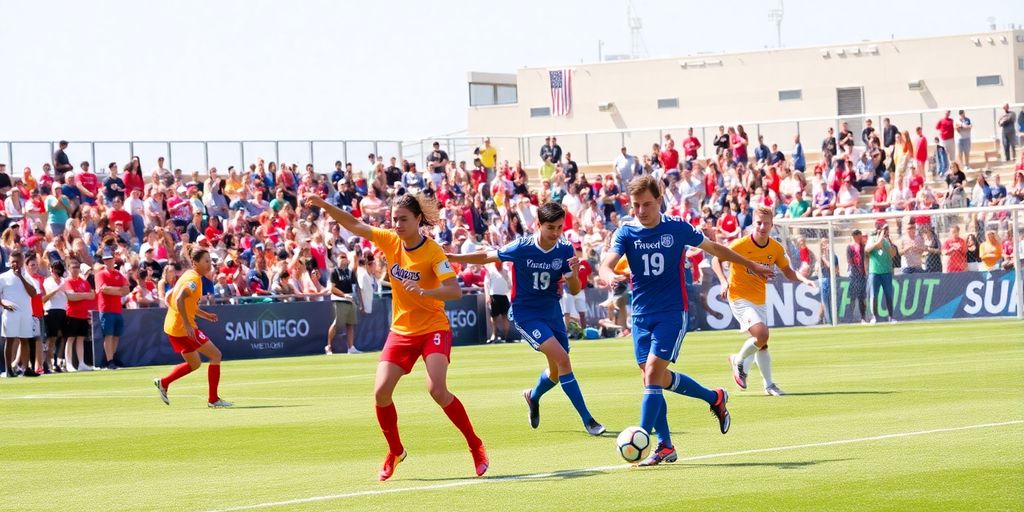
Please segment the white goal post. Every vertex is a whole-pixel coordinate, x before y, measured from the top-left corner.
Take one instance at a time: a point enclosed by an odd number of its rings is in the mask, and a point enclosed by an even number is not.
[[[840,251],[836,244],[848,241],[850,233],[856,228],[869,235],[880,218],[895,226],[898,233],[911,224],[924,222],[932,227],[940,246],[948,229],[954,226],[963,226],[963,236],[976,235],[979,244],[983,241],[985,232],[992,231],[1002,240],[1009,238],[1013,252],[1011,269],[1013,277],[1013,288],[1009,294],[1010,301],[1015,301],[1016,319],[1024,319],[1024,292],[1022,288],[1022,241],[1024,225],[1024,204],[989,207],[921,210],[871,213],[794,219],[778,217],[774,222],[778,236],[792,256],[798,237],[802,237],[808,248],[815,247],[820,254],[820,243],[826,239],[834,261],[838,259],[845,263],[845,251]],[[839,269],[845,266],[832,264],[833,270],[829,274],[829,295],[821,298],[827,305],[831,326],[839,325]],[[946,257],[943,256],[942,274],[946,274]]]

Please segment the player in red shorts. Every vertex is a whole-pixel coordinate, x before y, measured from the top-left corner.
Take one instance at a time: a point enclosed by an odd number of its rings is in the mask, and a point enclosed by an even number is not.
[[[390,448],[378,478],[383,481],[391,477],[397,464],[403,461],[407,454],[399,437],[397,413],[391,397],[399,379],[411,371],[417,359],[422,357],[426,366],[428,392],[466,439],[474,462],[475,473],[481,477],[488,469],[488,460],[483,443],[476,435],[463,405],[447,388],[446,381],[451,349],[452,333],[444,307],[444,301],[461,298],[461,292],[456,276],[440,246],[433,240],[420,234],[420,227],[432,225],[440,221],[436,203],[418,194],[406,194],[396,199],[392,212],[393,231],[371,227],[313,194],[305,199],[306,206],[321,208],[345,229],[374,243],[385,256],[392,287],[393,323],[377,367],[375,385],[376,416]]]
[[[167,314],[165,318],[164,329],[174,350],[182,356],[185,362],[176,366],[166,377],[154,379],[154,383],[159,391],[162,400],[169,406],[167,389],[171,383],[197,369],[201,366],[200,354],[208,358],[208,380],[209,386],[208,407],[215,408],[232,407],[232,403],[218,397],[218,388],[220,376],[221,353],[214,343],[197,327],[195,317],[199,317],[211,322],[218,322],[218,315],[199,309],[198,304],[202,294],[201,276],[209,274],[212,265],[209,253],[204,249],[194,249],[191,255],[193,268],[185,272],[177,281],[169,296]]]

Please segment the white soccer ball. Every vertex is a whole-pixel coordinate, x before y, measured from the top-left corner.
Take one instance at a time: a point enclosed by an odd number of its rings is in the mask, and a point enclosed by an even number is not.
[[[642,427],[634,426],[626,429],[619,434],[616,441],[618,452],[627,462],[634,463],[641,461],[646,457],[650,449],[650,436]]]

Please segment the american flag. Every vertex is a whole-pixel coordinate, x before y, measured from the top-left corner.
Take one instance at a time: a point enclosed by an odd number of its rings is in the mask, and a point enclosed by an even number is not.
[[[572,104],[571,79],[571,70],[567,69],[560,69],[562,70],[549,71],[551,94],[551,114],[555,116],[567,116],[571,110]]]

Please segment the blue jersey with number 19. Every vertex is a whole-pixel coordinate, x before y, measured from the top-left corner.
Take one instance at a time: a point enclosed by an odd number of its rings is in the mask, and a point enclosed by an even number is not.
[[[659,224],[652,228],[644,228],[638,220],[628,222],[619,227],[615,233],[611,250],[627,258],[631,272],[633,315],[639,315],[667,312],[678,312],[686,310],[687,306],[684,276],[685,254],[687,246],[696,247],[705,241],[704,235],[680,218],[662,214]]]
[[[512,304],[513,318],[523,318],[523,312],[536,312],[548,316],[561,316],[560,303],[560,283],[563,277],[572,274],[568,261],[576,255],[572,245],[563,237],[549,250],[545,251],[540,248],[536,235],[517,238],[497,251],[499,260],[513,263],[512,282]]]

